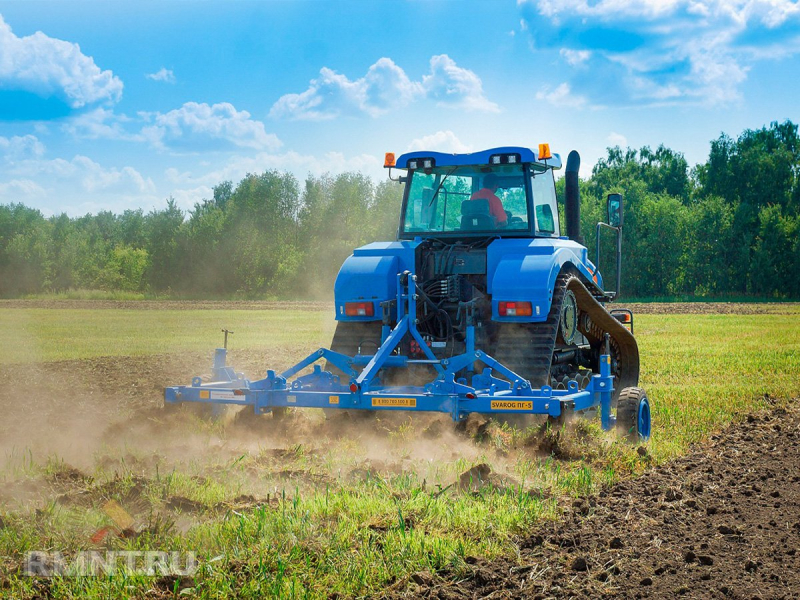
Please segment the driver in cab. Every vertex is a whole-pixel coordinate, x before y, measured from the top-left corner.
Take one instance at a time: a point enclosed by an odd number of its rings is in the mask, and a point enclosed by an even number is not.
[[[501,200],[496,194],[499,185],[497,175],[492,173],[485,176],[483,183],[483,187],[471,195],[470,200],[478,200],[483,199],[488,200],[489,204],[490,213],[494,220],[495,227],[505,227],[507,224],[508,217]]]

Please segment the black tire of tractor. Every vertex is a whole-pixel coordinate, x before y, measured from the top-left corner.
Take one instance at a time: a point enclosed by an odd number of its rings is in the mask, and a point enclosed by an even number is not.
[[[639,409],[640,405],[643,400],[648,403],[649,409],[649,400],[644,389],[637,387],[625,387],[620,393],[617,404],[616,425],[618,435],[633,443],[645,441],[649,438],[649,422],[647,432],[641,432],[639,429]]]

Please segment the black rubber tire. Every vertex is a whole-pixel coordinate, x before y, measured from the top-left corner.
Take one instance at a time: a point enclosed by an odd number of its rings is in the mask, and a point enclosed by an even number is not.
[[[629,441],[634,443],[646,441],[650,436],[649,413],[649,399],[644,389],[637,387],[625,387],[620,393],[617,404],[616,427],[619,436],[625,438]],[[640,431],[639,418],[639,408],[642,401],[648,403],[648,422],[646,431]]]

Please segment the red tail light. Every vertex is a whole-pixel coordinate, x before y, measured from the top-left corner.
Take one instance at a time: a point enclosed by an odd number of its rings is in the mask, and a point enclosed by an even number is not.
[[[532,306],[531,302],[518,302],[500,301],[498,304],[498,312],[500,316],[514,317],[531,316],[532,314]]]
[[[348,316],[374,316],[374,306],[372,302],[349,302],[345,304],[345,314]]]

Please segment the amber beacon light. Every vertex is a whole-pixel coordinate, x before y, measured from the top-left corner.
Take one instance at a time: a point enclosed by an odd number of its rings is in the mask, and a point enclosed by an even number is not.
[[[552,158],[552,153],[551,155],[549,144],[539,144],[539,149],[538,156],[539,160],[543,160]]]

